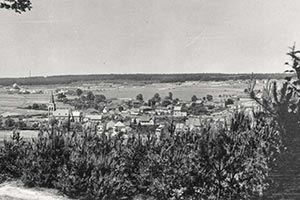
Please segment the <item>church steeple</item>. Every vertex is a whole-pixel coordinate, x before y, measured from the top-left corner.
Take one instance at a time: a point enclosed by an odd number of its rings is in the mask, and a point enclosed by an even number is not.
[[[48,115],[49,117],[53,115],[53,113],[56,109],[56,105],[54,97],[53,92],[51,92],[50,101],[48,105]]]

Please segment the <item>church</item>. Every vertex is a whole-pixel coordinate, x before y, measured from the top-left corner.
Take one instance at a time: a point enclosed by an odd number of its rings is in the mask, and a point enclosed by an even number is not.
[[[80,111],[74,111],[71,106],[64,104],[59,104],[59,105],[55,102],[55,98],[53,92],[51,92],[50,100],[48,106],[48,120],[53,119],[59,120],[58,121],[60,125],[63,121],[69,120],[72,122],[82,122],[82,117],[83,119],[82,112]]]

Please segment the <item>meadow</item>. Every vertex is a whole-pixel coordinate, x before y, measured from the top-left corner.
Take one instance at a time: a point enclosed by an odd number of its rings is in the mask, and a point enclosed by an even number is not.
[[[58,88],[73,90],[80,88],[85,91],[91,91],[96,94],[102,94],[109,98],[135,98],[138,94],[142,93],[145,99],[151,99],[155,93],[159,93],[161,97],[167,96],[169,92],[173,92],[173,97],[185,101],[189,101],[194,94],[199,98],[205,97],[208,93],[216,97],[220,95],[244,95],[244,89],[247,88],[247,81],[224,81],[220,82],[208,81],[201,81],[178,83],[147,83],[139,81],[135,82],[129,81],[130,82],[117,83],[95,82],[76,82],[71,84],[61,85],[52,85],[30,86],[24,86],[24,88],[31,90],[40,90],[44,91],[44,94],[8,94],[6,88],[0,88],[0,114],[7,112],[25,114],[37,114],[45,112],[43,111],[29,110],[21,109],[19,108],[38,103],[48,103],[50,98],[50,93]]]

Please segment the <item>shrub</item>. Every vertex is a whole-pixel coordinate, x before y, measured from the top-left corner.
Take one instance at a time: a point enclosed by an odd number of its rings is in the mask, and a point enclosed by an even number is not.
[[[54,187],[57,183],[59,181],[57,175],[59,171],[61,166],[69,160],[70,150],[67,145],[67,141],[68,137],[65,133],[57,130],[50,132],[40,132],[38,138],[33,140],[27,148],[28,153],[23,161],[23,167],[22,180],[26,186],[32,187],[36,186],[43,187]]]
[[[176,134],[172,131],[161,138],[156,138],[155,134],[148,133],[144,134],[119,135],[115,136],[99,135],[87,130],[82,133],[66,132],[54,127],[51,132],[42,131],[37,139],[26,145],[21,147],[22,151],[13,151],[16,158],[10,161],[14,166],[22,166],[17,169],[12,167],[22,179],[27,186],[36,186],[56,188],[69,196],[84,199],[131,199],[135,196],[145,196],[163,200],[172,199],[248,199],[259,192],[267,186],[265,179],[269,171],[269,166],[279,148],[280,140],[275,123],[260,113],[254,115],[254,120],[243,114],[236,114],[229,127],[222,124],[204,124],[199,132],[187,132]],[[25,155],[21,162],[14,162],[20,159],[19,155]],[[10,153],[5,153],[6,157]]]
[[[8,179],[21,177],[22,173],[22,161],[25,156],[26,158],[26,143],[20,136],[19,132],[14,131],[12,135],[11,140],[5,141],[4,142],[4,147],[0,148],[0,167],[1,171],[0,176],[0,183]]]

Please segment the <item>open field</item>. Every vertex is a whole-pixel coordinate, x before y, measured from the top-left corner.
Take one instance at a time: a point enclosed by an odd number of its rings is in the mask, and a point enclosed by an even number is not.
[[[24,88],[31,90],[42,90],[45,94],[8,94],[5,87],[0,89],[0,114],[6,113],[33,114],[38,114],[45,113],[45,111],[18,109],[22,107],[30,105],[34,103],[48,103],[50,98],[50,92],[58,88],[76,90],[78,87],[85,91],[92,91],[96,94],[103,94],[108,98],[135,98],[139,93],[143,94],[145,100],[152,98],[155,93],[159,93],[161,97],[167,96],[169,92],[172,92],[174,98],[179,98],[180,100],[189,101],[194,94],[199,98],[205,97],[208,93],[216,97],[220,95],[244,95],[244,89],[247,88],[247,81],[224,81],[220,82],[210,81],[201,81],[178,83],[158,83],[132,82],[132,81],[120,83],[113,83],[101,82],[97,82],[89,82],[79,83],[81,82],[63,85],[51,85],[29,86],[24,86]]]
[[[243,94],[244,89],[247,87],[247,83],[237,81],[231,82],[196,82],[174,83],[159,83],[139,85],[137,84],[135,85],[123,83],[124,84],[112,84],[108,87],[104,87],[100,85],[93,85],[89,87],[97,93],[102,94],[109,98],[135,98],[137,94],[142,93],[145,99],[150,99],[155,93],[159,93],[161,97],[167,96],[169,92],[172,92],[174,98],[178,98],[186,101],[190,100],[193,95],[195,95],[199,98],[206,96],[208,93],[214,96],[225,95],[239,95]]]

